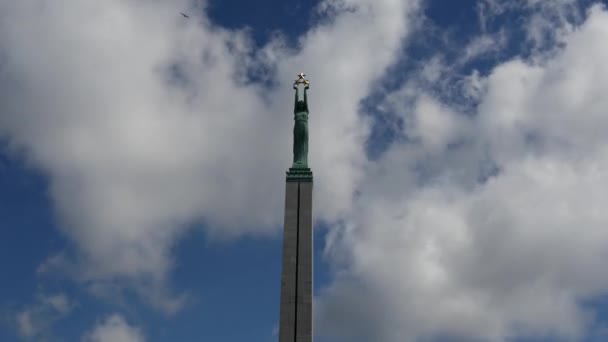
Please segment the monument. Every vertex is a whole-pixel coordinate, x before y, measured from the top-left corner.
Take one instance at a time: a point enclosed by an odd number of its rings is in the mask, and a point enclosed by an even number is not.
[[[293,142],[293,165],[287,172],[286,181],[284,232],[281,284],[279,342],[312,342],[312,305],[313,283],[313,243],[312,220],[312,200],[313,178],[312,172],[308,165],[308,113],[307,92],[309,88],[309,81],[305,79],[305,75],[301,72],[293,86],[295,92]],[[303,84],[303,99],[299,100],[299,88]]]

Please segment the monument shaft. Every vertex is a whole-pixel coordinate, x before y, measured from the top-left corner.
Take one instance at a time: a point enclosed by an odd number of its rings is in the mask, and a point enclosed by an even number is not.
[[[279,336],[279,342],[312,342],[312,305],[313,283],[313,243],[312,220],[312,193],[313,185],[312,181],[288,181],[286,185],[284,232],[283,251],[283,258],[281,284],[281,298]]]

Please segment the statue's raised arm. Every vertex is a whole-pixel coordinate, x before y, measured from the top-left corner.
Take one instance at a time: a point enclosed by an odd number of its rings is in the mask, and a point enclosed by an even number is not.
[[[303,73],[300,73],[297,80],[294,81],[293,88],[295,90],[294,113],[300,111],[304,111],[308,112],[307,91],[309,87],[310,82],[304,77],[307,76]],[[303,101],[299,101],[299,85],[305,85],[304,90],[304,97]]]

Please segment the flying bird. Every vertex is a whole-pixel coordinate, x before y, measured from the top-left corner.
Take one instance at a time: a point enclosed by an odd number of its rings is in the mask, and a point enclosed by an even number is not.
[[[191,18],[189,16],[185,14],[180,12],[181,15],[186,18]]]

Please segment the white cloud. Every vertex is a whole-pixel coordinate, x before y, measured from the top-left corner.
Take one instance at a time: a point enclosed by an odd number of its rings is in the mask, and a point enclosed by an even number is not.
[[[145,341],[144,336],[139,328],[129,325],[121,315],[114,314],[107,317],[101,322],[100,322],[89,332],[84,335],[82,339],[83,342],[141,342]]]
[[[369,123],[360,117],[358,104],[394,59],[408,30],[408,16],[416,7],[416,1],[342,1],[351,10],[337,12],[300,38],[298,51],[289,50],[277,39],[260,51],[254,51],[246,33],[212,26],[204,16],[193,15],[189,21],[179,15],[180,9],[189,7],[189,1],[69,1],[48,4],[35,0],[11,1],[0,2],[0,133],[15,151],[50,177],[50,194],[61,222],[61,229],[76,247],[76,252],[54,255],[39,269],[46,272],[59,268],[86,284],[95,293],[120,292],[121,284],[134,288],[152,304],[167,312],[175,312],[183,302],[183,298],[173,295],[166,278],[172,264],[171,247],[189,225],[203,222],[212,235],[227,237],[280,231],[284,172],[290,165],[293,94],[290,85],[292,76],[303,69],[311,77],[311,165],[317,177],[316,206],[317,219],[336,221],[350,206],[353,189],[360,177]],[[275,67],[279,88],[269,90],[243,82],[245,67],[256,69],[267,64]],[[319,5],[337,4],[328,0]]]
[[[17,320],[18,330],[21,336],[28,337],[32,337],[38,333],[38,328],[33,324],[31,316],[31,312],[27,310],[20,312],[17,316]]]
[[[61,293],[60,294],[52,295],[44,298],[44,302],[58,312],[62,314],[66,314],[70,312],[73,307],[73,304],[65,294]]]
[[[52,326],[56,321],[61,319],[68,315],[76,304],[63,293],[58,293],[51,295],[38,294],[35,303],[27,306],[15,314],[16,327],[20,336],[27,339],[38,339],[51,333]]]
[[[502,30],[495,34],[483,34],[474,38],[464,47],[464,51],[459,63],[464,64],[481,56],[493,54],[503,50],[506,45],[507,41],[506,31]]]
[[[522,43],[529,44],[536,57],[544,58],[546,54],[551,54],[564,43],[565,38],[585,19],[581,9],[583,2],[575,0],[510,0],[506,1],[492,0],[478,0],[477,9],[479,24],[482,32],[487,33],[489,24],[495,24],[497,17],[510,13],[519,17],[525,34],[525,39]]]
[[[425,338],[492,341],[506,341],[522,335],[578,342],[586,334],[593,335],[593,314],[580,303],[608,292],[608,276],[601,270],[608,254],[608,216],[603,208],[608,198],[604,190],[608,185],[608,142],[606,138],[608,103],[605,97],[608,49],[603,42],[608,36],[608,13],[599,6],[594,6],[583,26],[564,36],[565,48],[550,58],[546,55],[527,61],[516,59],[500,64],[482,81],[484,92],[480,94],[481,103],[475,115],[467,116],[422,93],[413,108],[403,108],[399,113],[405,120],[403,135],[414,138],[414,143],[396,142],[365,175],[360,196],[349,219],[331,234],[326,256],[335,269],[335,281],[320,293],[317,309],[317,331],[339,341],[417,341]]]

